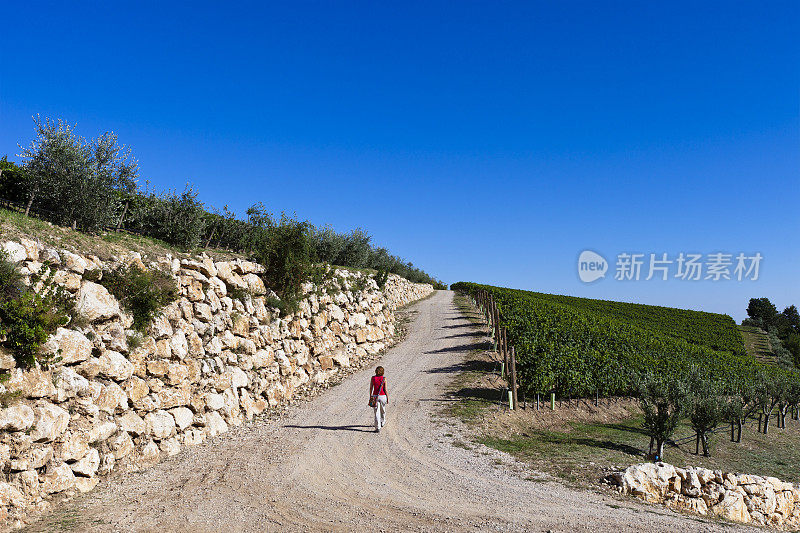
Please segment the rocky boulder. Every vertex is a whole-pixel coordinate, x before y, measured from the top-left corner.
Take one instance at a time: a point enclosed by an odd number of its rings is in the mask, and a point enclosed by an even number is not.
[[[89,320],[93,322],[106,320],[121,316],[121,312],[118,301],[101,285],[88,281],[84,281],[81,285],[76,296],[77,306],[77,311]]]

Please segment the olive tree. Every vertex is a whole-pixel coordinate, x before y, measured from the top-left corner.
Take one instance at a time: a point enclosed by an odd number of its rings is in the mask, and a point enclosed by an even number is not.
[[[759,407],[758,396],[753,379],[749,376],[740,376],[733,382],[729,384],[729,390],[726,396],[726,403],[724,411],[725,415],[725,419],[729,421],[731,426],[730,442],[741,442],[742,429],[745,422]]]
[[[48,212],[48,217],[58,224],[76,226],[92,231],[100,230],[116,221],[125,196],[135,192],[138,173],[138,163],[132,158],[130,149],[120,145],[116,134],[108,132],[88,142],[82,137],[75,134],[73,127],[61,120],[42,119],[35,116],[36,138],[21,153],[27,177],[26,184],[26,216],[29,212],[34,202]]]
[[[649,371],[641,376],[637,384],[639,402],[644,415],[643,428],[650,439],[650,454],[652,455],[654,442],[656,446],[656,456],[659,460],[663,459],[664,444],[670,439],[686,411],[686,405],[687,393],[685,384],[675,376],[665,376]]]
[[[703,455],[707,457],[710,455],[709,442],[709,435],[720,423],[723,419],[725,414],[725,400],[718,382],[710,377],[707,373],[697,368],[693,368],[686,377],[687,395],[687,408],[689,421],[696,434],[696,454],[699,454],[699,448],[702,443]]]

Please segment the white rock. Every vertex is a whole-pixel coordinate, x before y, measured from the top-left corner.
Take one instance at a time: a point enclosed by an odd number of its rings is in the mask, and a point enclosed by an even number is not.
[[[22,508],[25,504],[25,498],[18,488],[8,483],[0,482],[0,507],[4,507],[7,508],[13,506],[13,507]]]
[[[211,410],[216,411],[224,407],[225,403],[223,395],[215,393],[208,393],[204,396],[206,407]]]
[[[141,452],[141,457],[144,462],[149,463],[154,463],[158,461],[160,457],[159,449],[155,442],[149,441],[143,448]]]
[[[207,435],[211,437],[228,431],[228,426],[219,413],[215,411],[212,411],[206,414],[206,425],[205,430]]]
[[[76,296],[77,306],[77,310],[89,320],[93,322],[119,317],[121,313],[118,301],[103,286],[89,281],[84,281]]]
[[[99,367],[99,375],[118,381],[125,381],[133,375],[135,368],[131,362],[118,352],[110,350],[106,350],[98,359]]]
[[[237,388],[247,387],[249,383],[249,379],[247,375],[244,371],[237,367],[233,367],[229,370],[231,370],[232,381],[231,382],[232,387]]]
[[[746,506],[742,495],[734,491],[726,491],[723,500],[718,504],[711,508],[711,513],[726,519],[745,523],[750,522],[751,518]]]
[[[73,487],[75,483],[75,477],[70,467],[63,463],[58,464],[51,464],[47,469],[45,474],[40,476],[40,480],[41,484],[40,488],[42,492],[49,494],[61,492]]]
[[[53,372],[53,377],[56,387],[55,401],[59,402],[63,402],[71,398],[88,396],[91,392],[90,382],[70,367],[58,367]]]
[[[87,477],[91,477],[95,475],[100,465],[100,457],[99,453],[96,449],[92,448],[88,452],[82,459],[71,465],[72,473]]]
[[[45,404],[34,408],[35,416],[34,427],[31,432],[30,435],[34,442],[48,442],[54,440],[65,432],[70,420],[70,416],[67,411],[53,404]]]
[[[332,320],[339,322],[344,322],[344,313],[342,309],[338,306],[334,304],[329,304],[328,309],[329,315]]]
[[[243,276],[243,280],[247,285],[250,292],[255,295],[262,295],[266,293],[266,289],[263,281],[258,275],[254,274],[247,274]]]
[[[167,411],[159,410],[145,415],[146,433],[158,439],[164,439],[173,435],[175,431],[175,420]]]
[[[99,482],[99,478],[95,477],[75,477],[75,487],[79,492],[84,493],[89,492],[95,488]]]
[[[181,432],[192,424],[194,415],[191,410],[185,407],[177,407],[168,411],[173,417],[176,425]]]
[[[59,456],[62,461],[74,461],[84,457],[89,450],[89,442],[88,437],[85,433],[71,432],[66,434],[60,447]]]
[[[259,369],[267,366],[271,364],[274,360],[274,352],[271,347],[267,346],[265,349],[259,350],[255,353],[251,359],[252,364],[254,369]]]
[[[168,319],[165,314],[161,314],[156,317],[151,326],[151,332],[156,339],[163,339],[172,337],[174,331]]]
[[[330,356],[339,366],[344,367],[350,367],[350,359],[344,349],[338,349]]]
[[[170,340],[170,344],[171,350],[172,355],[182,360],[187,356],[188,352],[188,344],[187,339],[185,334],[181,329],[174,334]]]
[[[159,449],[168,456],[172,456],[177,455],[180,451],[180,445],[179,441],[177,437],[174,437],[160,441]]]
[[[205,441],[206,436],[203,430],[199,428],[190,428],[185,431],[181,436],[183,444],[187,446],[191,446],[200,444]]]
[[[91,341],[84,335],[77,331],[64,328],[58,328],[56,332],[43,347],[47,352],[56,353],[62,358],[61,363],[66,365],[80,362],[85,360],[91,356],[93,345]]]
[[[146,431],[146,425],[144,420],[137,414],[133,412],[128,412],[119,418],[120,429],[136,436],[143,435]]]
[[[106,475],[110,473],[113,469],[116,461],[113,453],[106,453],[101,456],[100,465],[98,472],[99,475]]]
[[[123,431],[119,433],[109,441],[109,445],[114,455],[115,459],[121,459],[133,452],[134,448],[133,440],[127,432]]]
[[[112,421],[103,422],[95,424],[90,430],[88,434],[89,443],[101,442],[106,440],[112,436],[117,430],[117,424]]]
[[[33,448],[28,452],[29,468],[36,469],[43,467],[53,458],[53,449],[50,445],[43,448]]]
[[[124,390],[118,385],[112,382],[102,387],[99,397],[95,399],[95,402],[98,406],[100,410],[113,414],[119,409],[124,410],[128,410],[128,397]]]
[[[68,251],[62,250],[60,255],[64,266],[67,270],[80,274],[84,273],[89,264],[83,257]]]
[[[25,247],[18,243],[9,241],[0,244],[0,248],[5,252],[10,262],[18,263],[26,260],[28,255]]]
[[[4,409],[0,409],[0,430],[21,431],[28,429],[34,424],[35,414],[32,408],[26,405],[18,403]]]

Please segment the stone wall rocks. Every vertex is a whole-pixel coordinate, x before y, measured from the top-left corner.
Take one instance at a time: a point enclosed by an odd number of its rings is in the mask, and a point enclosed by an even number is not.
[[[322,288],[307,282],[298,313],[284,317],[267,303],[270,292],[258,275],[264,268],[244,260],[216,261],[205,255],[188,260],[164,257],[145,265],[137,253],[103,262],[97,258],[44,246],[26,238],[13,242],[0,242],[26,274],[39,269],[46,260],[56,270],[54,278],[73,294],[88,324],[79,328],[60,328],[45,344],[47,350],[60,353],[62,360],[51,369],[19,369],[6,349],[1,351],[2,367],[12,375],[0,392],[20,391],[13,403],[0,411],[0,520],[13,527],[22,525],[30,513],[44,511],[55,494],[66,495],[92,490],[100,478],[114,471],[143,469],[187,446],[199,444],[267,410],[291,401],[302,390],[325,387],[332,379],[381,352],[394,341],[394,310],[434,292],[429,284],[414,284],[391,273],[382,291],[368,274],[335,268]],[[178,284],[180,299],[167,307],[134,346],[130,345],[132,320],[102,285],[82,277],[86,272],[130,263],[171,272]],[[243,292],[248,291],[243,300],[229,297]]]
[[[770,526],[786,529],[797,529],[800,525],[800,485],[784,482],[776,478],[741,474],[725,473],[698,467],[677,468],[665,462],[632,465],[622,472],[616,472],[609,477],[609,481],[616,485],[622,493],[630,494],[652,503],[660,503],[677,510],[703,515],[710,515],[738,522]]]

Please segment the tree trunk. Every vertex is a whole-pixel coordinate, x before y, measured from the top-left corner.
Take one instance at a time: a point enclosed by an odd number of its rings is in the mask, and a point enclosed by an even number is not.
[[[24,212],[25,216],[29,216],[29,213],[33,202],[35,197],[36,196],[32,194],[29,199]]]
[[[123,224],[129,205],[129,201],[126,201],[124,207],[123,211],[119,219],[115,229],[115,232],[119,232]]]
[[[769,414],[765,414],[764,418],[763,429],[763,434],[768,434],[768,429],[770,416]]]
[[[664,441],[658,441],[657,444],[657,457],[658,461],[662,461],[663,459],[663,455]]]
[[[648,455],[652,457],[653,451],[654,439],[651,435],[650,439],[649,450]]]
[[[759,433],[762,432],[763,417],[763,413],[759,413],[758,426],[758,431]]]
[[[700,432],[696,433],[696,446],[695,455],[699,455],[700,439]]]
[[[730,424],[730,438],[731,442],[735,442],[735,421],[731,419]]]
[[[704,433],[701,438],[703,447],[703,454],[705,457],[709,457],[710,455],[708,443],[708,438],[707,434]]]
[[[741,438],[743,423],[741,419],[737,421],[737,437],[736,441],[737,443],[741,442]]]
[[[213,237],[216,231],[216,227],[217,226],[213,227],[211,232],[207,240],[206,241],[204,248],[208,248]]]

